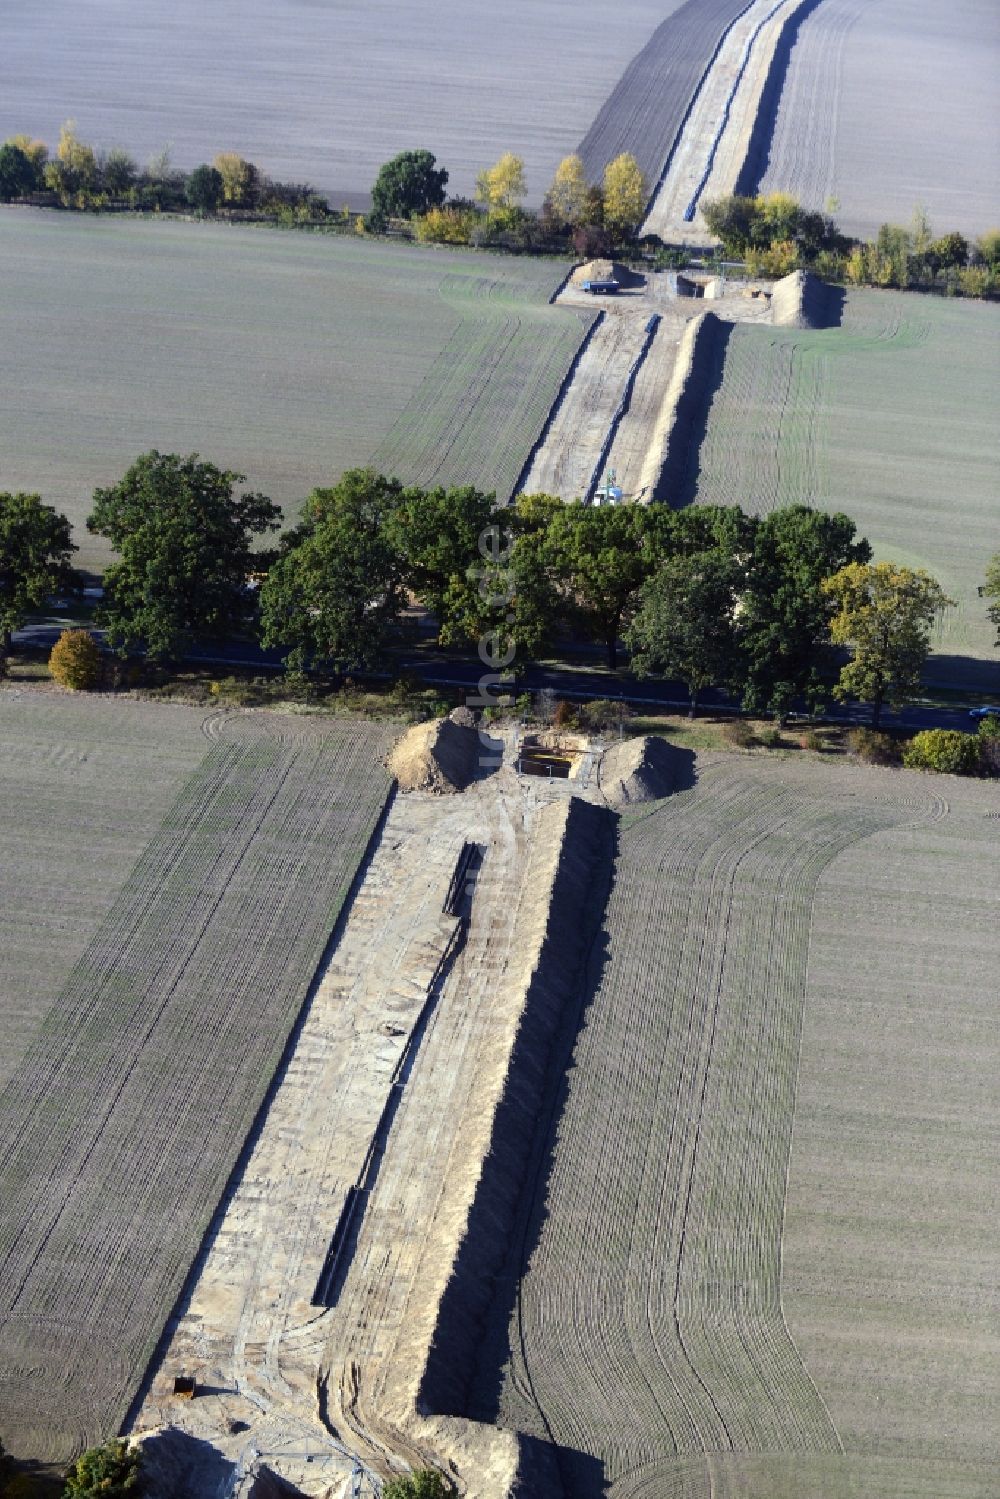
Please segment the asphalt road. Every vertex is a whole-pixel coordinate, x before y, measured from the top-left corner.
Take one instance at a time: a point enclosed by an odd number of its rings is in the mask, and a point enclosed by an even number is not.
[[[637,678],[623,672],[613,676],[581,666],[561,667],[531,664],[516,670],[510,686],[488,688],[494,700],[501,692],[520,693],[550,689],[562,696],[583,699],[620,699],[635,707],[686,712],[690,703],[682,682]],[[402,652],[395,658],[396,669],[420,675],[429,685],[465,689],[470,696],[470,705],[481,706],[471,698],[480,695],[480,683],[487,669],[475,660],[446,653],[422,651]],[[934,727],[975,730],[967,711],[978,699],[948,707],[908,705],[898,713],[883,710],[882,726],[917,730]],[[190,663],[246,669],[272,669],[281,665],[281,654],[246,643],[226,642],[193,650],[187,659]],[[14,646],[49,650],[63,629],[81,625],[77,618],[49,616],[14,633]],[[870,724],[871,710],[866,704],[829,704],[825,717],[831,721]],[[716,712],[738,712],[738,705],[723,693],[707,689],[699,703],[699,708]]]

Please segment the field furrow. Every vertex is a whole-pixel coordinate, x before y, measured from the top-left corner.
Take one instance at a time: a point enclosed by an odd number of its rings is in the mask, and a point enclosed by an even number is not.
[[[651,189],[659,179],[694,96],[726,30],[748,6],[750,0],[689,0],[662,22],[640,53],[635,57],[597,115],[578,149],[590,180],[599,180],[606,164],[623,151],[634,153]]]
[[[992,547],[985,535],[995,511],[995,478],[1000,455],[991,394],[1000,376],[999,310],[903,293],[856,290],[848,293],[841,327],[818,330],[734,328],[727,347],[721,381],[712,396],[699,449],[689,466],[693,495],[699,502],[739,505],[760,515],[782,504],[803,503],[848,513],[879,556],[930,571],[958,603],[936,628],[929,674],[943,680],[987,682],[996,669],[993,636],[978,591]]]
[[[805,780],[761,765],[709,769],[696,788],[625,824],[606,919],[606,943],[570,1072],[567,1101],[554,1136],[551,1173],[533,1211],[499,1398],[500,1422],[555,1440],[569,1493],[596,1496],[595,1458],[612,1495],[705,1493],[702,1453],[839,1453],[838,1435],[787,1331],[780,1296],[782,1229],[814,892],[819,876],[840,851],[874,831],[925,816],[931,804],[902,797],[860,802],[843,783],[818,796]],[[484,1362],[479,1395],[490,1386]]]
[[[1000,66],[1000,12],[986,0],[954,0],[945,8],[929,0],[824,0],[804,17],[792,49],[776,113],[762,190],[789,192],[814,209],[835,198],[837,221],[847,233],[872,236],[881,222],[908,223],[918,202],[927,210],[939,234],[955,229],[973,238],[994,224],[1000,180],[1000,148],[995,119],[995,79]]]
[[[102,1435],[121,1421],[265,1093],[381,807],[388,786],[379,764],[387,736],[362,725],[272,727],[274,720],[251,718],[228,723],[181,793],[51,1008],[0,1098],[0,1186],[5,1208],[0,1234],[0,1423],[14,1450],[56,1458],[68,1455],[77,1441]],[[98,1337],[109,1357],[95,1363],[91,1352]],[[50,1320],[68,1306],[74,1313],[63,1327]]]

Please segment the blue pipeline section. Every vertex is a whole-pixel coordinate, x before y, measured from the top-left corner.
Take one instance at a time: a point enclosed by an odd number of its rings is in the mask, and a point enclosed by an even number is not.
[[[692,197],[683,214],[684,221],[689,223],[693,220],[700,197],[711,173],[719,144],[729,119],[732,105],[737,91],[747,68],[753,46],[761,30],[780,8],[784,0],[779,0],[759,23],[745,44],[742,60],[726,100],[721,121],[712,143],[704,171]]]

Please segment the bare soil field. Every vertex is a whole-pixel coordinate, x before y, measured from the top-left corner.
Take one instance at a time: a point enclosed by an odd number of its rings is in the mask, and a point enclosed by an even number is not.
[[[925,205],[939,234],[955,228],[972,237],[997,223],[1000,200],[1000,118],[997,111],[995,81],[1000,69],[1000,13],[990,0],[953,0],[945,8],[931,0],[823,0],[804,19],[789,57],[761,186],[765,191],[786,190],[814,209],[835,198],[837,222],[850,234],[872,235],[882,221],[909,223],[915,204]]]
[[[539,204],[559,160],[573,149],[619,76],[678,0],[623,0],[609,25],[606,5],[515,0],[499,8],[482,0],[340,0],[332,5],[300,0],[219,0],[209,7],[192,0],[158,0],[137,7],[128,0],[101,0],[85,9],[59,1],[10,16],[0,67],[0,138],[25,129],[54,143],[62,120],[74,117],[83,138],[130,148],[143,160],[169,143],[175,162],[187,170],[222,149],[238,149],[274,177],[309,182],[338,202],[365,200],[380,164],[405,148],[426,147],[451,171],[450,191],[471,195],[477,172],[509,149],[525,157],[532,201]]]
[[[374,459],[407,482],[477,483],[509,494],[587,326],[579,317],[547,305],[567,268],[560,261],[504,258],[338,238],[194,224],[117,221],[10,209],[0,212],[0,267],[6,290],[0,312],[0,380],[8,394],[0,409],[1,486],[39,492],[74,522],[82,565],[96,568],[108,561],[107,545],[82,529],[94,486],[113,483],[143,450],[194,452],[248,475],[248,483],[280,502],[292,518],[310,489]]]
[[[651,190],[661,176],[691,103],[728,27],[747,7],[750,0],[690,0],[668,14],[622,75],[596,115],[579,148],[587,174],[598,181],[606,164],[623,151],[634,153]]]
[[[8,689],[0,690],[0,891],[0,1085],[8,1080],[142,853],[186,781],[210,748],[201,728],[204,714],[189,709]],[[123,787],[142,786],[142,794],[123,796]]]
[[[694,788],[625,815],[602,941],[592,953],[582,1024],[563,1096],[538,1161],[537,1192],[495,1307],[500,1315],[481,1365],[474,1414],[555,1443],[565,1493],[664,1499],[886,1496],[985,1499],[993,1484],[1000,1349],[994,1314],[997,1260],[985,1174],[995,1181],[995,1029],[984,978],[997,963],[995,789],[909,774],[781,763],[744,755],[701,766]]]
[[[160,792],[161,816],[128,876],[101,905],[86,945],[53,991],[35,997],[33,1034],[15,1017],[16,1061],[0,1094],[0,1285],[0,1429],[14,1454],[62,1462],[121,1423],[265,1095],[389,790],[380,763],[392,731],[358,722],[218,714],[206,719],[203,752],[171,798]],[[79,705],[69,698],[62,726],[70,762],[88,747],[71,736]],[[151,776],[147,757],[118,795],[140,799]],[[106,735],[122,720],[121,704],[85,707],[84,727],[107,708]],[[60,853],[51,866],[52,900],[59,900]],[[58,805],[76,794],[70,781]],[[28,735],[39,715],[28,712]]]
[[[800,502],[848,512],[879,555],[931,571],[960,606],[947,612],[936,637],[930,672],[939,677],[983,676],[986,663],[995,663],[994,637],[977,594],[992,547],[989,528],[996,513],[996,477],[999,453],[992,397],[1000,374],[1000,313],[997,308],[902,293],[862,290],[848,292],[840,327],[818,330],[733,328],[720,377],[710,397],[704,440],[690,454],[687,478],[677,499],[739,504],[760,514],[778,505]]]

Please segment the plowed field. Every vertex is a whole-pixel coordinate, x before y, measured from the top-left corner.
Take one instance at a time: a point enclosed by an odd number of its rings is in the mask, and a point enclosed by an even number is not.
[[[11,209],[0,212],[0,271],[6,292],[0,304],[0,445],[3,488],[39,491],[73,520],[84,566],[101,566],[109,559],[106,545],[82,529],[94,487],[115,482],[139,453],[149,450],[192,452],[248,475],[248,483],[281,503],[291,517],[313,486],[334,482],[344,468],[377,461],[407,482],[476,483],[508,494],[542,426],[587,325],[577,314],[547,304],[567,269],[561,262],[423,249],[362,240],[192,224],[102,220]]]
[[[507,0],[503,7],[486,0],[340,0],[215,0],[208,6],[197,0],[101,0],[88,8],[55,0],[44,6],[6,10],[5,44],[0,55],[0,139],[23,129],[55,142],[61,120],[74,117],[84,139],[127,146],[143,161],[170,142],[177,165],[187,170],[223,149],[238,149],[274,177],[310,182],[339,202],[366,198],[381,163],[403,149],[426,147],[451,171],[450,191],[471,195],[477,172],[509,149],[525,157],[532,201],[539,204],[560,158],[571,151],[625,67],[679,0],[621,0],[611,17],[603,0]]]
[[[267,1089],[384,801],[388,785],[380,766],[387,733],[365,725],[333,722],[320,726],[262,716],[209,720],[199,764],[162,809],[161,820],[59,988],[36,994],[33,1034],[14,1020],[19,1053],[0,1097],[0,1428],[15,1454],[59,1460],[117,1428],[131,1400]],[[156,776],[154,754],[118,792],[140,799]],[[49,902],[61,900],[58,820],[52,825]],[[75,703],[68,701],[63,726],[71,756]],[[0,773],[17,778],[27,742]],[[5,876],[18,889],[17,866]]]
[[[955,808],[922,776],[740,762],[708,768],[695,787],[624,823],[607,919],[561,1113],[550,1137],[551,1164],[527,1227],[498,1403],[500,1422],[556,1442],[567,1494],[708,1499],[713,1496],[987,1495],[1000,1350],[984,1290],[999,1269],[985,1205],[965,1196],[965,1182],[995,1179],[995,1039],[983,977],[997,957],[997,840],[983,814],[1000,810],[996,794],[959,785]],[[973,891],[949,872],[970,855]],[[946,961],[925,967],[940,940]]]
[[[705,439],[691,465],[691,493],[701,502],[736,504],[756,513],[797,502],[848,512],[880,556],[929,570],[958,602],[936,634],[932,674],[959,680],[983,677],[995,663],[994,637],[977,591],[995,544],[996,478],[1000,454],[992,405],[1000,369],[1000,311],[995,307],[892,292],[855,291],[848,294],[842,327],[817,331],[735,327],[728,342],[721,384],[710,401]]]
[[[847,232],[872,236],[881,222],[908,223],[918,202],[928,210],[939,234],[955,228],[973,237],[996,223],[1000,192],[1000,120],[997,115],[995,81],[1000,69],[1000,13],[990,0],[951,0],[945,8],[933,0],[824,0],[803,21],[791,54],[776,116],[763,189],[789,191],[811,207],[822,208],[829,198],[837,199],[836,219]]]

